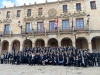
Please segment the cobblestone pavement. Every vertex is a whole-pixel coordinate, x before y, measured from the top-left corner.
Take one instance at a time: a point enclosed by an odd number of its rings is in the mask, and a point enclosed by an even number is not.
[[[38,65],[40,66],[36,65],[35,66],[23,65],[17,65],[5,64],[1,65],[0,63],[0,75],[100,75],[100,67],[91,67],[83,68],[79,67],[81,68],[77,67],[79,68],[75,67],[71,67],[59,66],[42,66]]]

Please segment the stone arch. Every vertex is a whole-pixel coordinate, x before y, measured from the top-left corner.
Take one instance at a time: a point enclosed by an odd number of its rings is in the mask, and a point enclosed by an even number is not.
[[[72,46],[72,40],[70,38],[66,37],[62,39],[61,42],[61,46]]]
[[[20,51],[20,41],[18,40],[13,40],[11,44],[12,48],[13,51],[14,49],[14,45],[17,52]]]
[[[100,52],[100,36],[95,36],[91,39],[92,51],[95,52]]]
[[[48,41],[48,46],[57,47],[58,45],[58,40],[54,38],[50,38]]]
[[[1,47],[2,51],[1,49],[1,54],[3,54],[7,52],[8,52],[9,48],[9,42],[7,40],[3,40],[2,43],[2,49]]]
[[[78,37],[76,40],[76,47],[80,49],[88,48],[88,42],[86,38],[84,37]]]
[[[45,41],[44,40],[40,38],[41,39],[37,39],[35,42],[35,46],[40,46],[41,47],[45,46]]]
[[[28,48],[32,48],[32,41],[29,39],[25,39],[23,42],[23,47],[24,49],[27,45]]]

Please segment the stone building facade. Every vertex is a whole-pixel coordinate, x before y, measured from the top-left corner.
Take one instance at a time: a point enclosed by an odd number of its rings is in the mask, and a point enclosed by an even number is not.
[[[90,51],[91,52],[96,52],[96,51],[100,52],[100,27],[99,29],[100,20],[99,22],[100,16],[100,6],[98,2],[100,0],[65,0],[59,1],[59,0],[55,2],[47,2],[39,4],[36,3],[28,5],[24,4],[23,6],[18,6],[8,7],[10,8],[5,7],[0,9],[0,36],[1,34],[0,54],[2,54],[6,52],[12,52],[15,45],[16,50],[18,51],[22,51],[25,46],[27,45],[27,47],[31,48],[35,46],[78,46],[76,47],[80,49],[84,49],[88,48]],[[58,21],[57,24],[57,28],[55,28],[56,20]],[[76,34],[73,33],[77,32],[76,33]]]

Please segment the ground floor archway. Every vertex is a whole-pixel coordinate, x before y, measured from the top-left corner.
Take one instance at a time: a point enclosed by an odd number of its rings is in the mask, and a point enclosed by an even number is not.
[[[12,44],[12,50],[14,50],[14,45],[15,47],[16,52],[20,51],[20,41],[16,40],[14,40]]]
[[[32,48],[32,41],[29,39],[28,39],[24,41],[24,48],[27,47],[28,48]]]
[[[100,36],[95,36],[97,37],[93,37],[91,41],[92,47],[92,51],[95,52],[100,52]]]
[[[85,49],[83,48],[87,49],[86,48],[88,49],[88,43],[86,39],[82,37],[78,38],[76,40],[76,47],[80,49]]]
[[[70,38],[63,38],[61,41],[61,46],[72,46],[72,42]]]
[[[57,47],[58,46],[58,42],[55,38],[51,38],[50,40],[49,38],[48,45],[48,46]]]
[[[9,46],[9,42],[5,40],[2,42],[2,50],[1,54],[5,54],[4,53],[8,52]]]
[[[43,39],[37,39],[35,43],[35,46],[41,47],[45,46],[45,43]]]

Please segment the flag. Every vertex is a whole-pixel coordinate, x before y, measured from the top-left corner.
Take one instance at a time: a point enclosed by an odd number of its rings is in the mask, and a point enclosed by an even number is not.
[[[54,28],[57,29],[58,25],[58,20],[57,18],[54,24]]]

